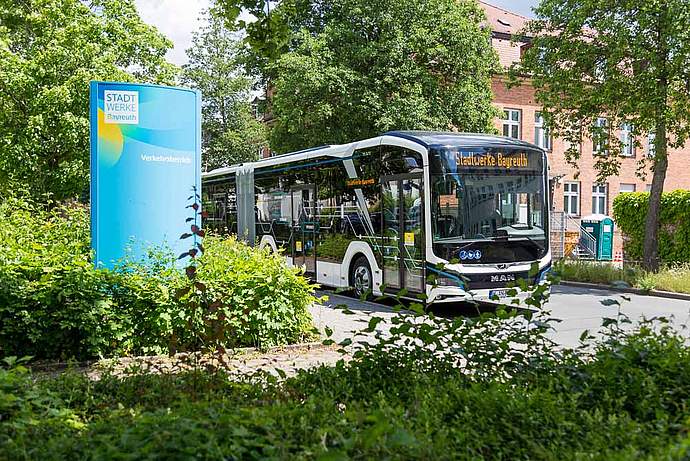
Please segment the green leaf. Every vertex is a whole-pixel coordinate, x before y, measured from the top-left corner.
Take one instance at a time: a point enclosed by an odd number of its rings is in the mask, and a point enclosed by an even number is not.
[[[600,303],[605,306],[608,306],[606,307],[617,305],[615,306],[620,306],[620,302],[617,300],[609,298],[601,300],[600,299]]]

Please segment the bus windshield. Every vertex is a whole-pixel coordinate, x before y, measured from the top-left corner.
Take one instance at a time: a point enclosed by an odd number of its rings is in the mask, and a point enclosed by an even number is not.
[[[474,149],[452,148],[435,149],[431,151],[431,185],[433,250],[436,255],[449,261],[458,261],[464,264],[488,264],[536,261],[544,257],[548,250],[548,214],[545,190],[545,174],[542,153],[537,150],[506,148],[499,147]]]

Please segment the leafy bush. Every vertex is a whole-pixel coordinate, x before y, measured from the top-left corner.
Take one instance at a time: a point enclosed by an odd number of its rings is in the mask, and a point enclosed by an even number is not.
[[[684,190],[677,190],[672,192],[662,194],[660,209],[660,230],[658,238],[659,256],[662,262],[672,264],[690,262],[690,191]],[[645,231],[645,221],[647,213],[649,198],[649,193],[622,193],[613,200],[613,215],[616,222],[625,236],[624,246],[627,258],[638,261],[642,260]]]
[[[107,284],[104,272],[95,270],[89,260],[88,229],[88,211],[81,207],[58,207],[48,211],[18,199],[10,199],[0,204],[0,353],[55,357],[63,355],[82,357],[95,356],[110,350],[123,334],[122,313],[118,311],[107,294]]]
[[[497,356],[483,353],[485,346],[506,341],[526,339],[525,329],[510,327],[510,318],[485,317],[478,320],[430,320],[448,335],[470,326],[476,332],[463,349],[441,356],[426,346],[389,348],[373,346],[351,362],[305,371],[283,382],[260,375],[234,383],[222,373],[195,372],[179,375],[106,376],[97,382],[77,374],[65,374],[56,379],[18,380],[12,372],[0,373],[1,401],[21,401],[24,411],[13,411],[0,422],[0,450],[11,459],[117,458],[306,459],[685,459],[690,453],[689,422],[690,380],[690,348],[682,337],[665,327],[655,328],[648,323],[623,336],[609,335],[605,341],[572,351],[530,352],[515,344],[509,347],[516,353],[508,362],[524,364],[520,368],[489,365]],[[45,404],[35,405],[25,396],[46,396]],[[483,363],[486,374],[467,373]],[[543,338],[543,331],[532,336],[534,346]],[[464,354],[468,362],[459,366],[457,359]],[[478,331],[487,325],[491,335]],[[517,353],[530,356],[523,361]]]
[[[204,242],[206,249],[197,266],[197,278],[207,285],[209,299],[221,301],[220,313],[239,344],[264,347],[303,341],[312,327],[312,319],[307,307],[317,300],[313,297],[313,285],[300,275],[301,269],[287,268],[283,258],[268,248],[260,249],[251,248],[232,237],[208,236]]]
[[[353,239],[344,234],[334,234],[328,233],[324,240],[319,242],[316,250],[319,258],[327,258],[336,261],[342,261],[349,246]]]
[[[187,283],[180,270],[175,267],[173,256],[163,251],[151,251],[146,261],[123,261],[115,271],[94,268],[91,259],[88,210],[80,206],[58,206],[49,210],[12,197],[0,204],[0,355],[29,355],[42,358],[87,358],[108,355],[166,353],[173,342],[176,350],[188,350],[196,345],[189,338],[201,326],[189,299],[175,295]],[[234,240],[210,236],[206,242],[206,254],[198,258],[199,280],[207,284],[222,305],[224,317],[218,326],[229,332],[227,346],[269,346],[298,341],[305,338],[312,328],[307,306],[314,301],[313,288],[295,269],[287,268],[279,257],[260,250],[254,250]]]

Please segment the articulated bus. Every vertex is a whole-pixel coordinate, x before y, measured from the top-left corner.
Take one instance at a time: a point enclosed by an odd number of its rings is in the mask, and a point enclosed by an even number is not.
[[[323,286],[351,288],[357,296],[369,293],[378,296],[388,293],[439,303],[469,301],[493,301],[507,296],[517,280],[526,279],[532,287],[543,281],[550,266],[547,159],[544,151],[531,144],[510,138],[475,134],[397,131],[350,144],[318,147],[215,170],[202,174],[202,207],[208,214],[204,227],[238,235],[250,242],[283,253],[289,265],[303,267],[306,275]]]

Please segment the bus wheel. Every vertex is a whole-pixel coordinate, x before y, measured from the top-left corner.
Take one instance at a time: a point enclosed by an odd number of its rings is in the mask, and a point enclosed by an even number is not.
[[[372,272],[370,266],[366,257],[361,256],[353,263],[350,279],[351,279],[351,283],[354,289],[354,293],[359,299],[363,296],[369,298],[372,292],[373,280]]]

